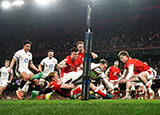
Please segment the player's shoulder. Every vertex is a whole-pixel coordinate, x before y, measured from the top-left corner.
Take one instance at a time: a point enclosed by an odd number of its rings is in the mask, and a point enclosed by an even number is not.
[[[51,84],[55,87],[57,87],[62,85],[62,82],[60,81],[56,81]]]
[[[51,58],[54,59],[52,60],[57,62],[58,61],[55,57]]]
[[[70,59],[72,57],[70,55],[65,58],[66,59]]]
[[[114,67],[115,66],[110,66],[109,69],[113,69]]]
[[[21,49],[15,52],[16,54],[19,53],[23,53],[23,49]]]
[[[129,58],[129,61],[132,62],[141,61],[139,59],[133,58]]]
[[[0,68],[1,70],[5,69],[4,65],[3,67]]]
[[[91,69],[93,69],[99,67],[100,64],[92,63],[91,64]]]
[[[63,60],[66,61],[71,61],[71,60],[70,56],[68,56]]]
[[[42,61],[46,61],[50,59],[47,57],[46,57],[42,59]]]
[[[27,55],[32,56],[32,53],[30,52],[27,53],[29,54]]]

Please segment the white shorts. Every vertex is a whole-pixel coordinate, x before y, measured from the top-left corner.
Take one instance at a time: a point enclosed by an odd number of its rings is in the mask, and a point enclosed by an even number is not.
[[[152,72],[154,72],[152,68],[148,69],[147,71],[143,71],[147,74],[147,79],[148,81],[154,78],[154,73]],[[138,81],[140,79],[136,76],[138,75],[135,76]]]
[[[149,80],[154,78],[153,69],[151,67],[149,70],[145,71],[147,75],[147,79]]]
[[[67,82],[69,81],[70,83],[76,80],[82,76],[83,72],[82,69],[81,71],[75,72],[70,72],[67,74],[66,74],[61,78],[62,82],[66,83]]]
[[[114,85],[114,81],[118,81],[116,80],[110,80],[109,82],[111,83],[114,88],[120,87],[119,86],[119,84]]]
[[[20,73],[24,72],[29,75],[29,74],[33,73],[28,69],[22,69],[20,68],[14,72],[16,73],[16,76],[20,78]]]
[[[8,84],[8,80],[0,80],[0,87],[7,87]]]

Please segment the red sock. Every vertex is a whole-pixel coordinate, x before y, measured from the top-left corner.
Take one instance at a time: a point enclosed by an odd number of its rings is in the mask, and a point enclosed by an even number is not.
[[[107,95],[100,90],[99,90],[95,93],[97,93],[104,97]]]
[[[81,92],[81,88],[80,87],[76,88],[73,92],[73,95],[75,95]]]

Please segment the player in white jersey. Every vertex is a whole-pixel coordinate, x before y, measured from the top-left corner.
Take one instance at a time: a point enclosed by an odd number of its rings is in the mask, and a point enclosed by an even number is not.
[[[9,70],[10,68],[9,67],[10,61],[8,60],[5,61],[5,66],[0,69],[0,74],[1,72],[0,79],[0,97],[2,97],[2,94],[4,90],[5,90],[8,84],[10,84],[13,78],[13,73],[12,69],[10,73]],[[10,80],[9,78],[10,75]]]
[[[40,71],[42,71],[44,75],[44,77],[47,77],[50,72],[54,72],[55,66],[57,69],[58,70],[59,70],[58,65],[57,67],[58,62],[56,58],[52,57],[54,56],[54,50],[50,49],[49,51],[48,49],[48,57],[44,58],[40,63],[38,68],[39,68]],[[43,72],[42,70],[43,66],[44,67]]]
[[[20,50],[15,53],[15,55],[14,55],[10,65],[10,69],[12,69],[16,61],[16,75],[23,78],[19,88],[16,92],[18,98],[21,99],[22,99],[23,94],[23,90],[22,89],[26,82],[26,81],[31,79],[34,75],[29,69],[29,66],[34,70],[37,72],[39,72],[39,71],[33,63],[32,60],[32,54],[29,52],[31,48],[31,44],[32,44],[30,41],[26,40],[23,44],[23,49]],[[39,88],[39,84],[36,80],[35,78],[35,81],[34,81],[38,88]]]

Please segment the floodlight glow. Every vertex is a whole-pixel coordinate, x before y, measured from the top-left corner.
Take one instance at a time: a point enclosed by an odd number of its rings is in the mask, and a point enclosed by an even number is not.
[[[12,5],[15,6],[20,6],[24,4],[24,1],[22,0],[17,0],[13,2]]]
[[[35,0],[39,5],[44,6],[48,5],[49,4],[51,0]]]
[[[6,0],[7,1],[2,1],[1,6],[3,7],[1,8],[7,9],[11,7],[11,3],[10,2]]]

